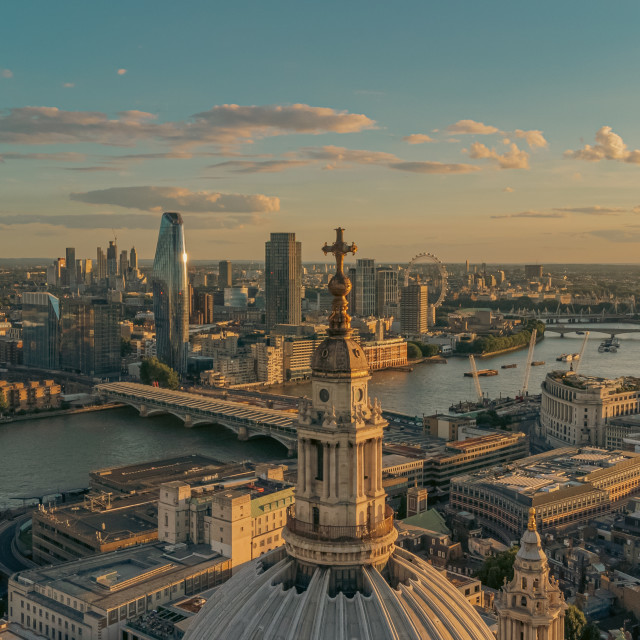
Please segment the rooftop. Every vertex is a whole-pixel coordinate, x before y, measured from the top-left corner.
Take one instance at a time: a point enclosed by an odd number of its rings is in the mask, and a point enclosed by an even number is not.
[[[607,390],[615,392],[636,391],[640,389],[640,378],[629,376],[625,376],[613,379],[577,374],[572,371],[559,370],[555,370],[548,373],[547,377],[571,387],[588,390]]]

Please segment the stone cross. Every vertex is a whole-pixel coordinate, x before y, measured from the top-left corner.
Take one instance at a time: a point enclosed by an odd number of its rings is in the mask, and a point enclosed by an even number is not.
[[[336,240],[332,246],[328,246],[326,242],[322,249],[325,254],[332,253],[336,259],[336,273],[332,278],[328,286],[330,293],[334,296],[332,306],[332,312],[329,319],[330,328],[329,335],[351,335],[350,322],[351,318],[347,312],[348,305],[346,297],[353,287],[351,283],[344,273],[344,258],[347,253],[356,254],[357,248],[354,242],[349,245],[343,239],[343,228],[338,227],[336,230]]]

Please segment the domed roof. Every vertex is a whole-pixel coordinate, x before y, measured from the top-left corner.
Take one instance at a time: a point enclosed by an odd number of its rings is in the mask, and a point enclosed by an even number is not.
[[[362,348],[353,340],[344,336],[328,336],[317,348],[312,358],[311,368],[314,374],[331,374],[338,375],[358,373],[367,375],[369,371],[369,366]]]
[[[405,640],[495,640],[489,629],[471,605],[446,578],[430,565],[405,550],[396,548],[382,573],[370,566],[354,567],[362,587],[352,596],[331,593],[332,568],[319,566],[314,568],[307,587],[300,589],[295,586],[296,562],[281,548],[247,564],[216,592],[193,621],[184,640],[210,640],[221,638],[276,640],[344,640],[363,639],[390,640],[399,638]]]

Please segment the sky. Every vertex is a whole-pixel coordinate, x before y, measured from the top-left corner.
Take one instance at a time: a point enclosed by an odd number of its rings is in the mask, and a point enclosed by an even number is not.
[[[141,258],[152,259],[162,211],[182,212],[189,256],[199,260],[262,260],[270,232],[294,232],[303,244],[303,261],[323,260],[321,245],[334,240],[333,227],[346,227],[345,239],[358,243],[360,256],[388,262],[408,261],[417,253],[432,252],[444,262],[638,263],[640,244],[640,63],[640,4],[636,0],[519,2],[486,0],[380,2],[376,0],[185,2],[150,0],[98,2],[36,0],[2,4],[0,33],[0,258],[63,256],[66,246],[74,246],[78,257],[95,257],[95,249],[117,236],[119,248],[136,247]]]

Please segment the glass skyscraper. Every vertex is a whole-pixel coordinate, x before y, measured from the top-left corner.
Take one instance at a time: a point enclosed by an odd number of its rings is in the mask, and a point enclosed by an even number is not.
[[[37,292],[24,292],[23,297],[23,307],[22,311],[23,325],[23,361],[24,365],[46,369],[59,369],[60,341],[60,300],[49,293]]]
[[[295,241],[295,233],[271,233],[270,241],[266,242],[265,265],[266,326],[268,331],[278,324],[300,324],[302,320],[301,303],[302,286],[301,273],[301,243]]]
[[[181,375],[185,375],[187,368],[189,312],[189,294],[187,276],[187,259],[182,218],[179,213],[164,213],[162,217],[152,273],[153,298],[156,332],[156,347],[158,359],[175,370]]]

